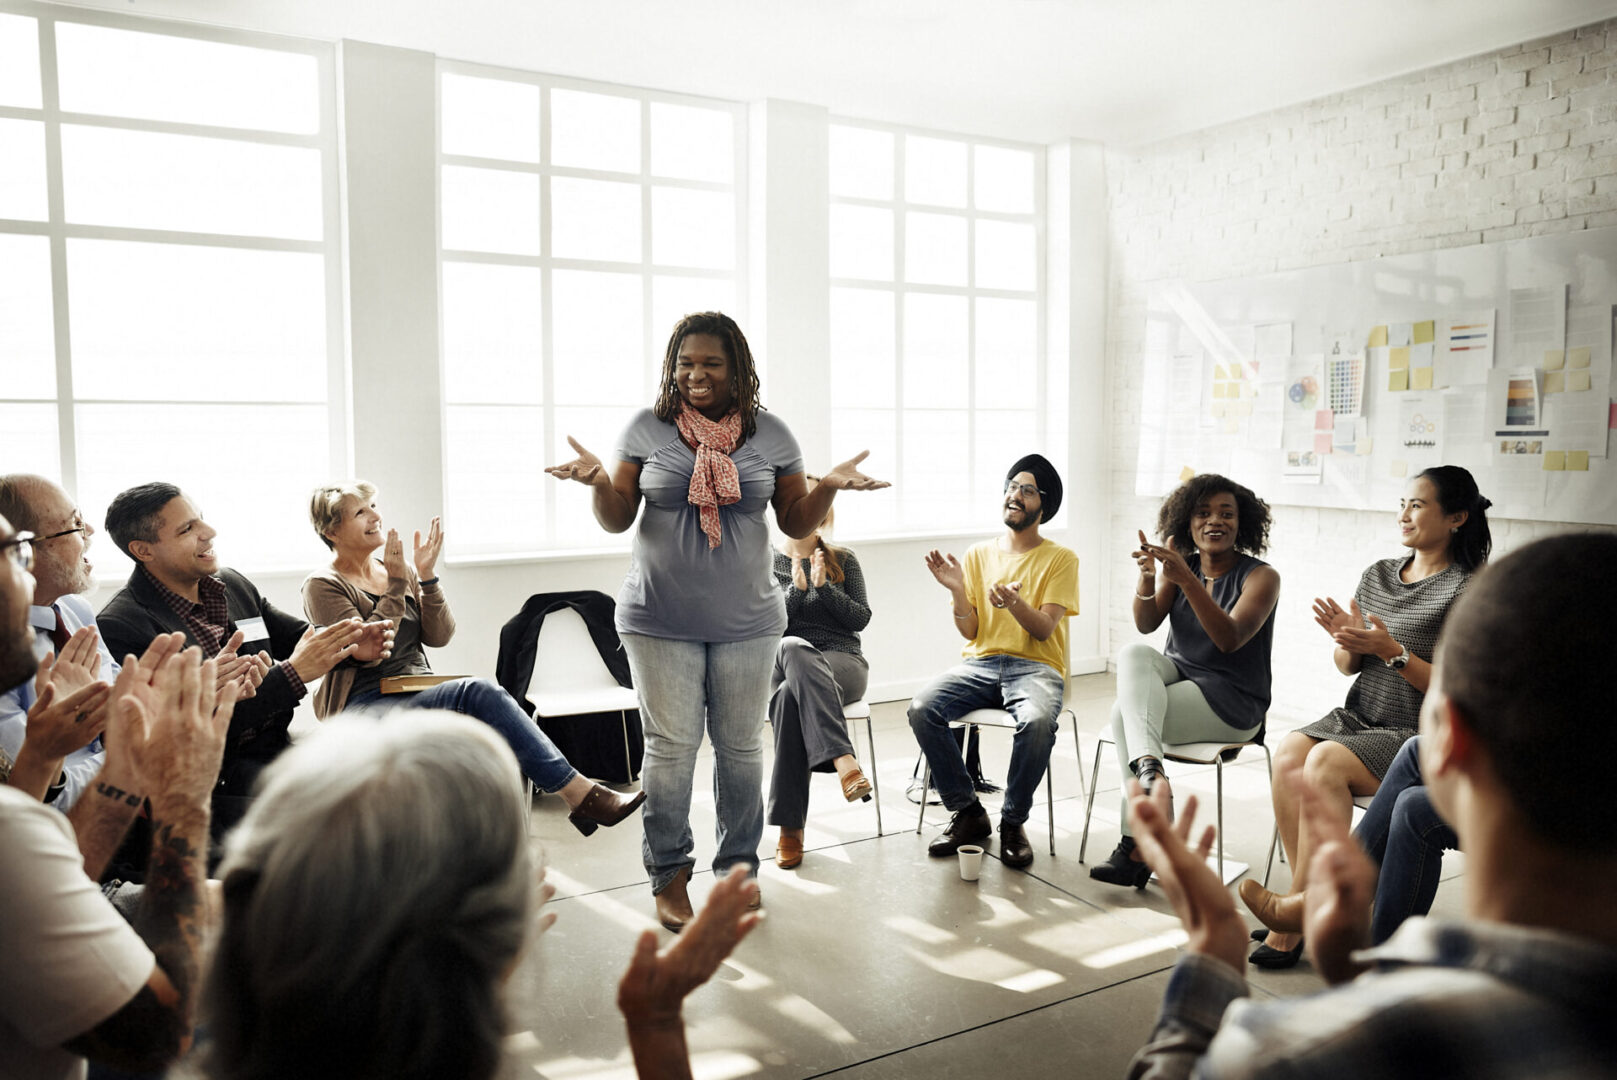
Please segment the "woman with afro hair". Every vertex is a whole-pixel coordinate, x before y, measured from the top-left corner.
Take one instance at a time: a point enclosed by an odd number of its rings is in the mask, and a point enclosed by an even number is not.
[[[1255,557],[1266,549],[1271,519],[1268,505],[1246,487],[1218,474],[1201,474],[1186,481],[1164,500],[1156,528],[1165,545],[1151,544],[1142,529],[1133,556],[1140,572],[1131,609],[1138,632],[1149,635],[1166,619],[1171,627],[1162,652],[1142,642],[1124,647],[1118,657],[1117,692],[1110,722],[1123,779],[1122,837],[1106,863],[1091,868],[1090,877],[1104,882],[1144,888],[1151,872],[1138,853],[1128,825],[1126,807],[1129,780],[1136,778],[1147,792],[1168,782],[1163,766],[1163,743],[1243,740],[1259,732],[1270,702],[1270,654],[1281,577],[1272,567]]]

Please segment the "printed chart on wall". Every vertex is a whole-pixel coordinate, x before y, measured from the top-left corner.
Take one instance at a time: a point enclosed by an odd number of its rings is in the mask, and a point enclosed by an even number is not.
[[[1228,281],[1160,283],[1153,291],[1146,327],[1137,494],[1161,495],[1194,472],[1223,472],[1277,504],[1394,509],[1408,478],[1436,464],[1461,464],[1472,471],[1500,517],[1617,524],[1617,465],[1611,461],[1617,406],[1612,399],[1612,351],[1617,318],[1617,229],[1603,229],[1327,266]]]

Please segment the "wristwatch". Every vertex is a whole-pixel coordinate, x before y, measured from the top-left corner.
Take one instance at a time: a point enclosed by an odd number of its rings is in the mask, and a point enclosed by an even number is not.
[[[1388,666],[1396,670],[1403,670],[1409,662],[1411,655],[1406,645],[1401,647],[1401,654],[1383,662]]]

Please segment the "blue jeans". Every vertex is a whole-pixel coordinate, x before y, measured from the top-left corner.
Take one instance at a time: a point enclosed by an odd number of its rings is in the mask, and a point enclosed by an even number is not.
[[[1001,824],[1021,824],[1027,819],[1038,784],[1045,775],[1055,739],[1064,691],[1064,680],[1057,670],[1041,662],[1005,655],[968,659],[936,678],[912,699],[908,712],[909,723],[927,760],[938,792],[945,807],[953,813],[971,806],[977,798],[961,752],[950,731],[948,724],[975,709],[992,708],[1008,710],[1016,720],[1005,798],[1001,810]]]
[[[1458,849],[1458,836],[1433,808],[1419,768],[1418,735],[1404,742],[1354,834],[1371,859],[1380,865],[1372,923],[1373,944],[1381,944],[1410,916],[1429,912],[1438,887],[1444,850]]]
[[[378,689],[351,695],[344,708],[383,708],[394,705],[414,709],[442,709],[462,714],[485,723],[510,745],[525,776],[547,794],[559,791],[579,775],[556,746],[503,688],[484,678],[460,678],[411,694],[382,695]]]
[[[681,871],[694,869],[694,842],[689,819],[696,759],[705,729],[714,749],[713,793],[717,818],[713,869],[720,875],[739,863],[756,873],[763,828],[763,729],[779,635],[722,643],[679,640],[625,633],[621,638],[638,694],[645,737],[642,785],[647,797],[643,809],[643,861],[655,893],[660,893]]]

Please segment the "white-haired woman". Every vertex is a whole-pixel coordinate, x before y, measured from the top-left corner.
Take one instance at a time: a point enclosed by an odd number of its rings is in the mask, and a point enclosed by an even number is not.
[[[203,1013],[211,1042],[204,1054],[206,1072],[219,1080],[295,1077],[325,1080],[485,1080],[498,1072],[506,1026],[501,991],[533,932],[544,930],[555,916],[535,922],[535,912],[553,890],[541,889],[528,838],[519,773],[508,747],[487,728],[451,713],[411,711],[336,723],[292,748],[267,770],[260,796],[229,842],[223,874],[223,922],[204,990]],[[668,954],[657,955],[653,933],[644,934],[620,987],[619,999],[641,1076],[690,1075],[679,1006],[757,922],[745,909],[752,887],[740,877],[718,883],[703,916]]]
[[[317,488],[311,499],[311,522],[322,541],[335,553],[331,565],[310,575],[302,586],[308,620],[321,626],[356,617],[366,621],[391,619],[396,629],[391,656],[372,661],[345,660],[327,674],[314,698],[315,713],[323,720],[346,709],[380,704],[389,678],[432,674],[423,649],[448,644],[456,626],[435,567],[444,541],[438,518],[432,518],[426,539],[414,533],[413,559],[406,561],[397,529],[383,532],[383,519],[376,505],[376,487],[363,481]],[[643,790],[627,797],[580,775],[548,737],[503,688],[484,678],[459,678],[411,693],[386,694],[390,703],[417,708],[439,708],[468,715],[489,725],[511,746],[525,775],[543,791],[560,795],[571,811],[569,820],[587,837],[600,825],[617,825],[646,799]]]

